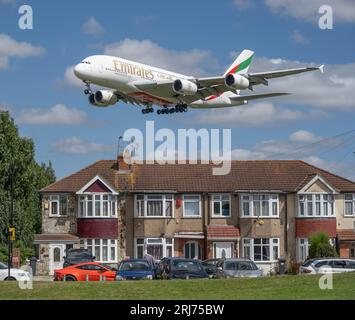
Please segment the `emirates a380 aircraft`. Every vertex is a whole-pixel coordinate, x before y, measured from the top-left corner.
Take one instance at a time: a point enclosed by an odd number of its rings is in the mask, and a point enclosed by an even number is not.
[[[247,104],[249,100],[266,98],[285,95],[289,93],[269,93],[249,95],[240,95],[240,90],[250,89],[259,84],[268,85],[268,80],[275,78],[311,71],[319,70],[323,73],[324,66],[298,68],[266,72],[248,73],[248,70],[254,56],[254,52],[249,50],[243,50],[224,75],[212,77],[200,77],[188,76],[117,57],[104,55],[97,55],[86,58],[74,67],[74,74],[86,84],[85,94],[89,95],[89,102],[93,105],[99,107],[105,107],[116,104],[120,100],[127,103],[143,106],[142,112],[146,114],[154,112],[153,105],[159,106],[157,113],[162,114],[181,112],[186,112],[188,107],[195,108],[215,108],[232,107]],[[106,88],[93,93],[90,88],[90,83]]]

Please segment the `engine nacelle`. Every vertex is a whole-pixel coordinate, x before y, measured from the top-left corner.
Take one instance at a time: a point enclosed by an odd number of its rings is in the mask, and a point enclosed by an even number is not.
[[[225,85],[230,88],[235,89],[245,89],[249,88],[250,83],[248,79],[245,77],[241,75],[237,74],[228,74],[225,78]]]
[[[113,91],[107,90],[100,90],[95,93],[96,94],[91,94],[89,97],[89,102],[93,105],[100,107],[106,107],[110,105],[114,105],[118,100],[117,96],[115,95]]]
[[[187,95],[193,95],[197,93],[198,89],[197,85],[194,83],[190,81],[182,79],[178,79],[174,81],[173,86],[173,91],[178,94]]]

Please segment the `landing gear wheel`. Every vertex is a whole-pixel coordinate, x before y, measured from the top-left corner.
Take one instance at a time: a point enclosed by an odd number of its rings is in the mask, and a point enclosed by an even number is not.
[[[162,110],[157,110],[157,114],[160,115],[162,112]]]
[[[87,96],[88,95],[92,94],[92,91],[89,89],[85,89],[84,92]]]
[[[92,89],[91,91],[90,83],[89,83],[85,81],[84,81],[86,88],[84,91],[85,94],[88,95],[92,94]]]

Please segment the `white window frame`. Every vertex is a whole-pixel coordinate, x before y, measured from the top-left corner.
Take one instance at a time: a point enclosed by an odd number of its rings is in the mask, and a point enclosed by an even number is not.
[[[175,212],[175,198],[173,194],[136,194],[134,198],[134,214],[136,218],[150,218],[157,219],[165,218],[169,219],[174,218]],[[152,196],[160,196],[162,197],[161,202],[162,200],[162,213],[164,213],[160,216],[154,216],[148,215],[148,205],[149,197],[151,197]],[[167,202],[171,202],[171,216],[167,216],[166,213],[167,206]],[[140,207],[138,203],[143,201],[143,214],[139,211]],[[139,197],[143,197],[143,199],[138,199]]]
[[[161,244],[163,248],[163,253],[162,258],[167,256],[167,247],[170,247],[172,253],[171,257],[174,257],[174,238],[152,238],[136,237],[134,241],[134,257],[138,259],[138,246],[143,247],[143,256],[148,253],[147,252],[147,248],[150,244],[152,245],[157,244]],[[143,244],[137,244],[138,240],[143,240]],[[167,243],[167,239],[172,241],[170,242],[172,243]]]
[[[297,200],[298,205],[297,214],[297,218],[332,218],[336,217],[335,197],[333,193],[324,193],[320,192],[318,193],[299,193]],[[310,202],[312,206],[312,214],[309,214],[308,205]],[[320,203],[320,214],[317,214],[317,203]],[[304,209],[304,213],[301,215],[301,204],[303,204]],[[332,197],[332,201],[330,201],[328,197]],[[327,195],[328,199],[324,199]],[[308,198],[311,197],[311,199]],[[327,210],[324,209],[327,208]],[[326,208],[325,206],[326,203]]]
[[[183,218],[197,218],[197,219],[202,217],[201,202],[201,195],[199,194],[184,194],[182,198],[183,200]],[[193,200],[187,199],[185,198],[190,196],[193,196],[198,197],[199,207],[199,215],[188,215],[186,214],[185,205],[186,202],[194,202],[197,200]]]
[[[297,238],[297,260],[298,262],[302,262],[306,261],[309,254],[309,249],[310,243],[308,238]]]
[[[84,238],[80,239],[80,244],[82,248],[88,249],[88,241],[92,241],[90,246],[92,255],[96,258],[95,260],[100,263],[118,263],[117,239],[98,239],[87,238]],[[107,242],[107,254],[108,258],[107,260],[103,260],[103,251],[104,243],[103,245],[104,240],[108,241]],[[99,245],[100,247],[100,257],[95,256],[95,243],[97,240],[101,243]],[[115,259],[112,259],[111,254],[111,249],[114,248]]]
[[[231,195],[229,194],[212,194],[211,196],[211,200],[210,204],[211,208],[211,213],[213,218],[230,218],[231,216]],[[223,210],[222,207],[222,203],[226,201],[227,200],[222,200],[222,197],[226,197],[224,196],[228,196],[229,210],[229,214],[225,216],[225,215],[222,214]],[[220,213],[218,213],[218,214],[214,212],[214,204],[215,202],[219,202],[220,209]]]
[[[249,258],[257,263],[266,263],[275,262],[278,260],[273,260],[274,247],[276,246],[277,248],[277,253],[278,259],[280,256],[280,238],[246,238],[242,238],[242,257],[247,258],[244,254],[246,248],[248,248],[250,252],[250,256]],[[255,246],[265,246],[263,245],[254,245],[254,243],[255,239],[261,239],[261,243],[263,239],[268,239],[269,241],[269,251],[270,257],[268,257],[272,259],[266,260],[255,260],[255,255],[254,250],[255,252]],[[277,241],[277,245],[275,245],[274,240]]]
[[[355,193],[347,193],[345,194],[344,195],[344,216],[347,217],[354,217],[355,215]],[[352,214],[347,214],[346,211],[346,203],[350,203],[348,202],[352,203],[352,212],[353,210]],[[348,195],[352,196],[352,200],[346,200],[346,196],[350,196]]]
[[[188,241],[184,243],[183,252],[184,257],[186,258],[186,253],[185,246],[188,245],[192,246],[193,244],[195,247],[195,253],[197,253],[197,259],[202,259],[203,254],[202,249],[202,247],[199,242],[195,241]],[[200,248],[201,256],[202,257],[198,257],[199,250]],[[189,257],[186,259],[195,259],[195,257]],[[191,255],[191,251],[190,249],[190,253]]]
[[[48,201],[49,205],[48,207],[49,209],[49,217],[66,217],[68,216],[69,206],[69,199],[68,194],[50,194],[49,197]],[[67,204],[66,207],[66,211],[64,215],[61,214],[62,208],[60,199],[62,198],[60,197],[65,197],[66,199]],[[53,202],[57,203],[58,214],[52,214],[52,204]],[[58,199],[55,199],[56,198]]]
[[[244,193],[240,195],[240,214],[241,218],[260,218],[264,219],[273,218],[280,218],[280,213],[279,194],[275,193]],[[268,201],[268,205],[269,209],[268,211],[268,215],[262,215],[262,202],[266,202],[264,201]],[[254,204],[255,201],[258,201],[260,204],[260,215],[255,215]],[[244,205],[246,202],[249,206],[249,211],[250,215],[244,215]],[[276,210],[277,214],[273,216],[273,204],[276,203]],[[266,196],[269,198],[266,200],[262,200]],[[259,197],[260,200],[255,200],[255,197]],[[248,197],[248,200],[244,199],[244,197]]]
[[[95,218],[93,219],[102,218],[106,219],[113,218],[117,218],[117,205],[118,199],[117,195],[113,195],[112,193],[85,193],[78,195],[78,202],[77,206],[78,210],[78,218],[83,218],[88,219]],[[100,215],[96,215],[96,206],[95,204],[97,195],[100,197]],[[92,198],[92,210],[92,215],[88,217],[88,202],[89,202],[88,198],[90,195]],[[104,201],[108,201],[108,214],[106,217],[103,212],[103,205]],[[81,211],[81,201],[84,205],[84,212]],[[105,196],[107,196],[107,200],[103,200]]]

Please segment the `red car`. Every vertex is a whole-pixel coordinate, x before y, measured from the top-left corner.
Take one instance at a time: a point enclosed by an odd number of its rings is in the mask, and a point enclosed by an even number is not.
[[[83,263],[56,270],[54,272],[54,281],[63,281],[65,275],[65,281],[100,281],[104,276],[106,281],[114,281],[116,276],[116,271],[106,266],[104,266],[96,262],[87,262]]]

